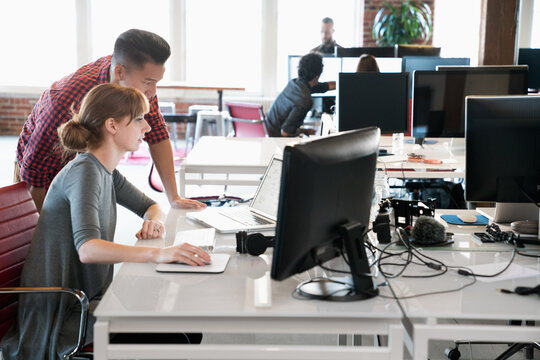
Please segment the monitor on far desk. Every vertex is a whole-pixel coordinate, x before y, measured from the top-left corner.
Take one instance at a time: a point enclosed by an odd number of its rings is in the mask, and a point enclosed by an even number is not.
[[[349,277],[334,279],[330,278],[312,279],[297,286],[297,293],[308,298],[341,301],[359,300],[373,297],[379,293],[373,283],[364,245],[364,238],[368,228],[380,134],[379,129],[373,127],[365,129],[332,135],[305,143],[289,146],[284,149],[277,224],[271,275],[273,279],[282,280],[309,269],[339,256],[347,256],[350,273]]]
[[[540,92],[540,48],[520,48],[518,55],[518,64],[523,65],[528,65],[529,70],[528,79],[528,85],[531,92]]]
[[[421,140],[427,137],[465,137],[465,96],[470,95],[518,95],[527,94],[527,71],[523,69],[514,69],[478,70],[473,67],[466,70],[414,71],[412,103],[412,135],[417,139]]]
[[[538,205],[540,198],[540,96],[528,96],[501,96],[493,97],[467,96],[466,101],[466,157],[465,192],[467,201],[484,202],[497,202],[494,222],[507,222],[519,220],[537,220],[540,216]],[[501,212],[505,206],[511,207],[510,216],[505,219]]]
[[[369,126],[378,126],[383,134],[404,133],[408,132],[408,73],[403,73],[339,73],[337,104],[338,131],[344,131],[363,128]]]

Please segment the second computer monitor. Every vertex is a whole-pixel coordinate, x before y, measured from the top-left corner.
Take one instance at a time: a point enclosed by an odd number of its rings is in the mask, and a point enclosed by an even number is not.
[[[470,58],[445,58],[437,56],[406,56],[402,58],[402,71],[410,74],[409,80],[410,88],[409,93],[412,97],[412,83],[413,79],[412,75],[414,71],[423,70],[436,70],[438,66],[461,65],[470,65]]]
[[[529,69],[528,85],[531,90],[536,92],[540,91],[540,48],[520,48],[518,58],[518,64],[528,65]]]
[[[358,129],[370,126],[376,126],[381,129],[381,133],[386,134],[408,132],[408,73],[340,73],[337,86],[338,90],[337,100],[338,130],[343,131]]]
[[[503,69],[499,70],[485,70],[479,71],[471,70],[415,71],[413,83],[412,133],[415,138],[438,137],[464,137],[465,129],[465,119],[464,104],[466,95],[520,95],[527,94],[527,71],[523,69]]]

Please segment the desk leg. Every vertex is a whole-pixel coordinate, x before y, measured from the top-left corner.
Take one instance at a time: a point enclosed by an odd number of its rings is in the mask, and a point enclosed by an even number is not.
[[[395,360],[403,360],[404,347],[403,344],[403,326],[396,324],[389,326],[388,341],[388,348],[390,355],[390,359]]]
[[[109,345],[109,321],[96,321],[94,325],[94,360],[105,360],[108,358],[108,354],[107,349]]]
[[[186,175],[185,168],[181,165],[179,169],[179,194],[181,198],[185,198],[185,183]]]

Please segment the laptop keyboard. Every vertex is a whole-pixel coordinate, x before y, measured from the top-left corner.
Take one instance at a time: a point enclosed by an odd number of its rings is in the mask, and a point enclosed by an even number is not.
[[[264,225],[268,224],[272,224],[273,222],[258,216],[254,215],[251,211],[247,210],[238,210],[240,211],[230,212],[231,211],[225,212],[220,213],[225,216],[241,223],[247,226]]]

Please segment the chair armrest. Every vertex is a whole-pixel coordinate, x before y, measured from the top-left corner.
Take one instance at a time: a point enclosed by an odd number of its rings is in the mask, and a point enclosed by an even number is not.
[[[74,355],[81,350],[84,344],[89,306],[89,300],[85,293],[81,290],[61,287],[6,287],[4,288],[0,288],[0,294],[13,294],[36,293],[66,293],[75,296],[81,305],[81,312],[78,339],[76,346],[70,353],[65,356],[65,359],[69,359]]]
[[[262,120],[258,120],[242,119],[238,118],[230,117],[230,121],[238,122],[249,123],[257,124],[260,123],[264,123],[264,121]]]

